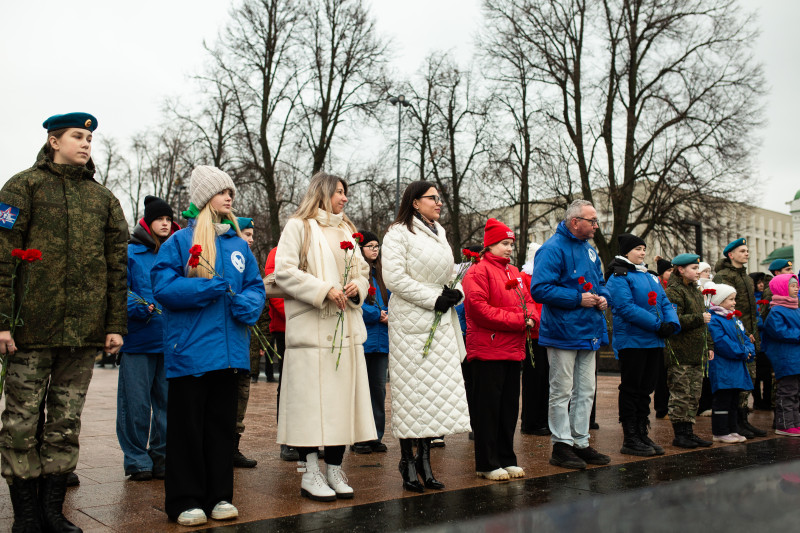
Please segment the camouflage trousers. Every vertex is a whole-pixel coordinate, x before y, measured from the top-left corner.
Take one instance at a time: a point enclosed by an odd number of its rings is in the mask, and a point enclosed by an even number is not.
[[[753,391],[747,390],[745,391],[741,391],[739,395],[739,409],[747,408],[750,396]],[[756,376],[756,362],[754,358],[753,360],[747,363],[747,367],[752,381],[754,381]],[[774,380],[773,382],[773,388],[772,399],[774,403]]]
[[[667,385],[670,393],[668,407],[668,413],[671,422],[688,422],[694,424],[702,389],[703,374],[702,365],[680,365],[670,364],[667,369]]]
[[[79,447],[80,419],[92,374],[97,348],[53,348],[18,352],[9,358],[5,388],[6,406],[2,416],[2,429],[0,433],[0,451],[2,476],[6,478],[16,477],[29,480],[44,475],[67,473],[74,470],[78,461]],[[37,427],[40,416],[40,404],[45,400],[46,417],[40,439],[37,438]]]
[[[243,434],[245,427],[243,423],[249,399],[250,385],[251,384],[250,377],[246,372],[240,372],[237,375],[238,382],[237,387],[237,405],[236,428],[236,433],[240,435]]]

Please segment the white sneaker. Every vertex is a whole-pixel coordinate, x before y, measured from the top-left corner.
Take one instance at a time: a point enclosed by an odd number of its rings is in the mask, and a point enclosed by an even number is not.
[[[301,495],[315,501],[335,501],[337,496],[336,492],[328,485],[323,474],[319,469],[317,455],[316,453],[310,453],[307,457],[305,468],[298,468],[298,471],[304,471],[301,483]]]
[[[516,466],[507,466],[502,468],[509,474],[509,478],[521,478],[525,476],[525,472],[524,472],[523,468]]]
[[[711,437],[714,442],[731,443],[736,443],[740,442],[738,438],[731,434],[719,436],[715,435]]]
[[[337,498],[346,499],[350,499],[354,497],[354,491],[347,483],[347,478],[342,470],[341,465],[327,465],[327,482],[331,489],[333,489]]]
[[[712,415],[712,411],[711,409],[707,409],[699,414],[698,416],[707,417],[713,416]]]
[[[237,508],[230,503],[225,501],[221,501],[216,504],[211,513],[211,518],[215,520],[228,520],[238,518],[238,512]]]
[[[732,433],[730,434],[738,439],[738,442],[746,442],[747,439],[743,436],[737,433]]]
[[[177,520],[178,524],[185,526],[193,526],[205,524],[207,522],[207,518],[203,510],[199,508],[194,508],[185,511],[180,514]]]
[[[489,480],[499,481],[502,480],[509,480],[509,472],[503,468],[499,468],[489,472],[476,472],[477,476]]]

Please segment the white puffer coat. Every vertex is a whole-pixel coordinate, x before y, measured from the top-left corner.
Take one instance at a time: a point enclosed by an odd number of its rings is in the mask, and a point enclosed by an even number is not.
[[[395,438],[427,438],[470,431],[470,422],[462,373],[460,364],[466,354],[456,311],[451,309],[443,315],[427,357],[423,358],[422,352],[434,319],[434,305],[444,286],[454,279],[454,259],[442,225],[436,224],[438,235],[434,233],[415,217],[413,221],[415,233],[411,233],[404,225],[393,225],[384,237],[382,249],[383,278],[386,286],[392,293],[389,305],[389,364],[392,398],[392,431]]]

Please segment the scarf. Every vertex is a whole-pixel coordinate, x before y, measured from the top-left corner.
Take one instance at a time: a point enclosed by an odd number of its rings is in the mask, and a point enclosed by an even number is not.
[[[419,211],[415,211],[414,216],[416,217],[428,228],[436,235],[438,235],[438,230],[437,230],[435,222],[431,221],[422,215]]]
[[[615,258],[626,262],[629,264],[633,265],[637,271],[641,272],[646,273],[648,272],[647,265],[644,263],[638,264],[638,265],[631,262],[627,257],[619,255],[618,254]]]
[[[214,223],[215,231],[218,236],[222,235],[228,232],[233,226],[233,222],[228,219],[223,219],[221,223]],[[194,203],[190,203],[189,208],[181,213],[184,218],[189,219],[195,219],[199,215],[200,211]]]
[[[794,297],[787,296],[773,295],[772,299],[770,302],[771,307],[775,306],[779,306],[788,308],[793,309],[798,309],[798,298]]]
[[[722,307],[712,304],[709,308],[709,310],[720,316],[727,318],[727,316],[732,312]]]
[[[313,261],[314,271],[317,277],[339,289],[343,289],[341,276],[338,269],[336,259],[321,228],[322,227],[332,227],[342,229],[345,240],[353,240],[348,235],[347,227],[344,222],[344,215],[330,213],[320,209],[315,217],[309,220],[312,236],[311,246],[316,253],[310,253],[308,258],[309,262]],[[334,304],[326,300],[321,313],[321,318],[327,318],[336,314],[339,310]]]

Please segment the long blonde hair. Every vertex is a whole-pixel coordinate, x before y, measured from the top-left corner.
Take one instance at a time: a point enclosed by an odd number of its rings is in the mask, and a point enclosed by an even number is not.
[[[190,268],[186,277],[202,277],[210,279],[215,275],[208,269],[209,265],[215,266],[217,252],[216,241],[217,234],[213,223],[218,223],[222,220],[220,214],[213,208],[210,202],[205,205],[196,218],[193,235],[192,244],[202,246],[202,251],[200,265],[195,268]],[[231,213],[230,217],[230,221],[238,236],[243,238],[241,231],[238,225],[237,217]]]
[[[332,206],[331,199],[335,193],[339,183],[344,187],[345,196],[348,191],[348,186],[346,181],[340,177],[322,172],[318,172],[312,177],[306,192],[298,208],[292,216],[294,218],[298,218],[302,220],[315,218],[321,208],[327,213],[332,213]],[[345,214],[343,214],[343,220],[354,233],[356,230],[355,226]]]

